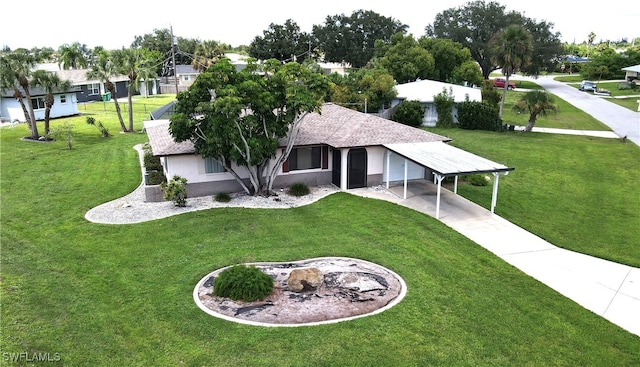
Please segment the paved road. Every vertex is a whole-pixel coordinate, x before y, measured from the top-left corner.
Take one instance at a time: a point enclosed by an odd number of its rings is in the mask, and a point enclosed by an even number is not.
[[[615,133],[621,137],[626,136],[628,140],[640,145],[640,113],[625,108],[608,101],[604,97],[595,96],[590,93],[580,91],[576,88],[554,80],[550,77],[545,76],[532,80],[551,93],[556,95],[571,104],[589,114],[611,128]],[[526,77],[514,76],[513,79],[533,79]]]

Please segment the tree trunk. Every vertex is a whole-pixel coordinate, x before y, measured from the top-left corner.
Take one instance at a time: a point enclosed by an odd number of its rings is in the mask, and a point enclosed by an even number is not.
[[[535,124],[537,116],[536,114],[531,114],[527,125],[526,126],[524,130],[524,132],[531,132]]]
[[[118,102],[117,99],[115,87],[112,82],[108,81],[105,82],[107,90],[111,93],[112,97],[113,98],[115,107],[121,128],[123,132],[127,132],[127,129],[123,120],[120,107]]]
[[[35,118],[35,115],[28,85],[28,81],[25,85],[25,82],[21,81],[21,85],[24,91],[25,97],[23,97],[27,100],[28,110],[29,114],[24,116],[29,116],[28,123],[30,119],[31,133],[31,138],[37,140],[39,137],[39,133],[37,127],[37,122]]]
[[[134,131],[133,122],[133,117],[132,98],[132,92],[130,89],[128,92],[128,101],[129,109],[128,113],[129,121],[129,131],[132,132]]]
[[[45,107],[44,128],[44,135],[47,140],[48,140],[50,131],[50,115],[51,109],[54,103],[54,98],[52,94],[47,94],[45,98]]]

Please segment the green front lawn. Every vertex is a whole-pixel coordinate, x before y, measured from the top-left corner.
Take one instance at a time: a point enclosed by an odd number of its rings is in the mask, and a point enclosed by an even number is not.
[[[537,127],[556,128],[578,130],[587,130],[608,131],[612,130],[608,126],[562,99],[554,95],[555,103],[558,109],[558,113],[545,116],[538,116],[535,126]],[[512,106],[520,99],[523,94],[528,92],[514,90],[516,91],[509,91],[506,96],[503,117],[504,124],[522,126],[526,126],[529,119],[529,113],[517,113],[512,110]]]
[[[631,142],[623,143],[618,139],[611,139],[537,133],[496,133],[455,129],[428,129],[433,132],[453,138],[451,144],[479,155],[515,168],[514,172],[500,179],[500,190],[496,213],[556,245],[561,247],[633,266],[640,267],[640,174],[640,148]],[[491,188],[466,185],[458,189],[461,195],[487,208],[491,200]]]
[[[134,145],[148,141],[143,133],[118,134],[118,121],[103,110],[102,102],[88,105],[86,112],[105,123],[114,136],[102,139],[97,128],[85,124],[85,116],[53,121],[53,127],[71,120],[76,126],[74,149],[68,150],[63,142],[41,143],[20,141],[28,132],[25,125],[0,129],[0,162],[1,226],[0,345],[4,366],[17,353],[59,355],[62,365],[79,366],[399,366],[640,366],[640,338],[593,314],[526,275],[434,219],[395,204],[338,193],[306,207],[282,210],[216,208],[133,225],[103,225],[86,222],[83,215],[92,207],[131,192],[140,182],[140,169]],[[638,266],[638,234],[630,229],[638,199],[637,146],[606,140],[533,134],[502,134],[455,130],[439,132],[454,137],[454,144],[517,168],[501,181],[498,213],[569,248],[596,254],[606,245],[610,254]],[[376,262],[400,274],[408,284],[408,294],[401,303],[381,314],[338,324],[296,328],[271,328],[242,325],[214,318],[199,310],[191,296],[197,281],[214,269],[239,262],[295,260],[319,256],[349,256]],[[485,204],[491,192],[461,186],[461,194]],[[138,131],[146,113],[138,111],[135,126]],[[604,243],[617,243],[625,241],[629,248]],[[586,203],[573,209],[570,201]]]

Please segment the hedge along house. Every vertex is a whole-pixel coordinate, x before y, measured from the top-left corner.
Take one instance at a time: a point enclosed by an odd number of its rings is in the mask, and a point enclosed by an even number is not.
[[[440,187],[444,177],[486,172],[491,172],[495,175],[506,173],[512,169],[448,145],[448,138],[372,115],[359,112],[330,103],[325,103],[320,114],[314,113],[306,115],[300,124],[300,129],[290,156],[283,165],[274,183],[274,188],[287,187],[297,182],[313,186],[333,184],[343,190],[347,190],[385,184],[404,185],[406,198],[406,186],[410,180],[427,180],[438,184],[438,208],[440,197]],[[216,159],[196,155],[193,144],[188,141],[177,143],[169,133],[169,120],[144,121],[145,127],[154,156],[159,156],[167,179],[177,175],[187,179],[187,188],[189,197],[211,195],[221,192],[241,192],[242,188],[231,174],[227,172]],[[162,201],[162,193],[157,186],[145,186],[146,201]],[[287,140],[282,140],[277,154],[282,154]],[[494,196],[497,192],[497,180],[495,180]]]
[[[473,101],[482,102],[482,97],[480,89],[431,80],[420,80],[418,81],[395,85],[397,95],[391,104],[388,114],[392,114],[397,106],[404,101],[419,101],[425,109],[425,114],[423,118],[422,125],[431,127],[436,126],[438,116],[434,102],[435,96],[441,94],[444,90],[454,99],[455,104],[467,101]],[[454,104],[453,113],[454,122],[457,122],[457,109]]]

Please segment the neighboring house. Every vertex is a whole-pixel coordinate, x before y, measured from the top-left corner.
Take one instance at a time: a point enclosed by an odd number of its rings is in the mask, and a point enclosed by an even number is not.
[[[390,110],[383,113],[383,116],[388,117],[395,111],[395,107],[404,101],[419,101],[425,108],[425,113],[422,125],[431,127],[435,126],[438,117],[434,102],[434,97],[444,91],[452,95],[455,103],[467,101],[482,101],[481,89],[430,80],[420,80],[418,81],[395,85],[397,93],[396,98],[392,101]],[[454,105],[453,112],[454,121],[457,122],[457,109]]]
[[[79,113],[75,87],[70,90],[54,94],[54,103],[50,109],[50,119],[61,117],[77,115]],[[19,102],[13,97],[13,90],[8,89],[3,91],[0,96],[0,114],[2,121],[18,122],[27,122],[22,108]],[[38,88],[31,88],[30,93],[36,120],[43,120],[45,112],[45,100],[46,92]]]
[[[622,68],[621,70],[625,71],[625,80],[630,81],[636,81],[636,83],[639,83],[640,79],[640,63],[639,65],[629,66],[631,67]]]
[[[335,73],[343,76],[347,74],[348,69],[350,68],[349,64],[344,63],[322,62],[318,62],[318,64],[323,71],[323,73],[328,75],[333,74]]]
[[[487,160],[448,145],[448,138],[369,114],[363,113],[330,103],[325,103],[320,114],[315,113],[309,114],[300,122],[300,130],[288,160],[283,164],[274,184],[274,188],[287,187],[294,183],[304,183],[311,186],[332,184],[344,190],[373,186],[391,182],[406,182],[410,180],[431,180],[440,184],[445,177],[471,174],[480,172],[494,173],[497,193],[497,174],[505,174],[514,169]],[[196,155],[193,144],[189,141],[176,143],[169,132],[169,120],[144,121],[153,155],[160,157],[164,172],[169,179],[176,175],[186,178],[189,197],[211,195],[222,192],[241,192],[242,188],[231,174],[227,172],[217,160]],[[157,186],[146,186],[146,201],[162,201],[162,194]],[[283,140],[277,154],[282,154],[287,142]],[[244,179],[249,176],[240,174]]]
[[[60,70],[58,64],[39,64],[36,68],[54,72],[62,79],[69,80],[73,86],[77,88],[77,101],[80,103],[94,101],[101,101],[107,92],[103,81],[96,79],[90,79],[86,76],[90,69],[76,69]],[[129,95],[127,88],[129,83],[127,75],[117,75],[110,78],[116,89],[116,96],[111,96],[111,98],[125,98]],[[155,80],[148,92],[141,82],[140,92],[145,88],[144,92],[150,94],[158,94],[157,84]]]

